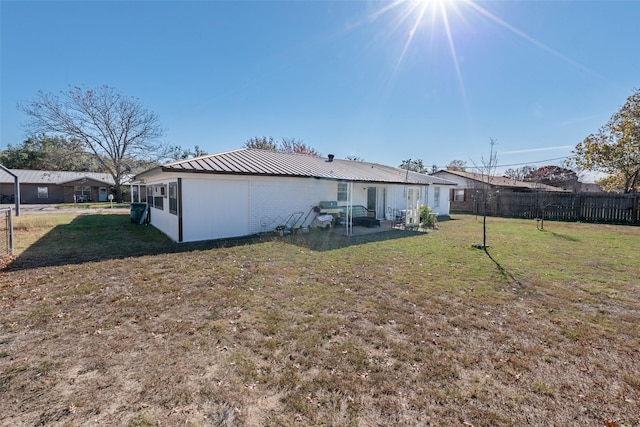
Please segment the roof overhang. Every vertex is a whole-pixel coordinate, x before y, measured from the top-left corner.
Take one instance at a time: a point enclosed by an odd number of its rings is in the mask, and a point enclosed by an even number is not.
[[[56,183],[57,185],[68,186],[112,186],[113,184],[108,182],[88,177],[85,177],[72,180],[61,182]]]
[[[415,185],[420,186],[443,185],[457,186],[459,184],[441,179],[439,179],[446,182],[429,183],[429,182],[407,182],[383,180],[368,180],[360,178],[339,177],[292,174],[259,173],[235,172],[225,172],[205,170],[200,170],[178,169],[164,166],[160,166],[136,175],[130,183],[136,185],[145,184],[145,178],[156,173],[179,173],[201,175],[234,176],[242,176],[292,178],[303,179],[313,179],[343,182],[362,183],[388,185],[386,184],[403,185]]]

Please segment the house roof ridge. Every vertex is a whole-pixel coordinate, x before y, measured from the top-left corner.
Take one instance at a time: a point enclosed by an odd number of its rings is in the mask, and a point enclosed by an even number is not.
[[[567,191],[559,187],[552,186],[547,184],[530,181],[517,180],[503,175],[489,175],[481,173],[443,169],[436,172],[436,173],[445,172],[465,178],[493,185],[501,186],[520,187],[535,189],[544,189],[558,191]]]
[[[21,183],[32,183],[53,184],[65,183],[83,179],[88,179],[103,182],[113,186],[111,173],[105,172],[73,171],[57,171],[47,170],[25,169],[8,169],[17,176]],[[0,171],[0,175],[4,180],[5,176],[10,176],[6,172]],[[124,178],[130,178],[130,174],[126,174]]]
[[[353,160],[324,156],[312,156],[300,153],[286,153],[256,148],[242,148],[168,163],[137,174],[136,179],[141,178],[156,170],[168,172],[208,173],[226,175],[254,175],[296,177],[308,177],[358,182],[357,181],[377,183],[397,183],[423,185],[457,185],[453,182],[440,177],[410,171],[379,163]]]

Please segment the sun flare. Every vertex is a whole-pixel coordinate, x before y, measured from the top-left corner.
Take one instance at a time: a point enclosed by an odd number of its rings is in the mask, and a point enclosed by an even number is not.
[[[465,90],[451,27],[449,15],[451,12],[461,17],[461,12],[458,6],[461,4],[471,3],[471,0],[398,0],[390,5],[386,10],[401,8],[396,26],[397,27],[409,26],[405,43],[395,65],[394,74],[396,74],[401,66],[408,51],[413,46],[422,42],[416,40],[419,31],[429,31],[432,37],[439,31],[443,31],[444,37],[453,62],[460,89],[464,95]]]
[[[402,47],[398,55],[392,74],[392,79],[396,78],[409,51],[416,49],[422,51],[437,44],[445,45],[449,53],[460,91],[466,105],[467,100],[465,86],[456,44],[456,35],[460,35],[474,28],[478,22],[487,21],[549,54],[577,68],[597,76],[595,72],[560,52],[546,45],[493,13],[481,5],[475,0],[394,0],[372,14],[368,18],[375,19],[384,15],[391,18],[391,27],[388,33],[399,34],[403,37]],[[463,40],[458,36],[458,42]]]

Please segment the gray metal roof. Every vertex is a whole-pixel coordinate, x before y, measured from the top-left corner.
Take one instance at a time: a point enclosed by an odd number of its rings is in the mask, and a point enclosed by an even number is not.
[[[109,185],[114,185],[113,177],[109,174],[90,172],[51,171],[12,169],[11,169],[11,171],[18,176],[20,183],[60,185],[69,182],[80,180],[84,178],[105,183]],[[14,183],[14,178],[3,170],[0,170],[0,182],[5,183]]]
[[[564,189],[540,183],[525,181],[520,181],[504,176],[490,176],[472,172],[448,170],[440,170],[435,173],[437,175],[442,175],[446,176],[448,174],[479,182],[487,183],[493,186],[511,188],[517,188],[535,190],[543,190],[553,192],[567,192]]]
[[[374,163],[346,160],[334,158],[332,162],[326,158],[295,154],[290,154],[257,149],[244,148],[237,150],[168,163],[159,168],[164,172],[179,172],[225,174],[259,175],[274,176],[308,177],[349,181],[391,183],[403,183],[427,185],[437,184],[444,185],[458,185],[445,179]],[[138,175],[135,179],[144,177],[152,171],[148,171]]]

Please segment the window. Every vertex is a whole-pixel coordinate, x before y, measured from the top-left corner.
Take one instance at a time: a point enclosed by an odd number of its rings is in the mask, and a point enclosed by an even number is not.
[[[147,186],[146,188],[146,192],[147,196],[146,199],[148,204],[152,207],[153,207],[153,201],[154,203],[153,194],[153,186]]]
[[[434,200],[433,207],[439,207],[440,203],[440,187],[434,187]]]
[[[177,182],[171,182],[170,181],[168,190],[169,196],[169,211],[172,215],[173,214],[177,215],[178,211],[177,185]]]
[[[153,205],[156,209],[163,210],[163,206],[164,204],[163,202],[164,198],[162,197],[153,197]]]
[[[466,190],[462,189],[456,189],[455,191],[454,189],[454,194],[453,201],[460,202],[462,202],[466,200],[465,193]]]
[[[337,192],[337,201],[347,201],[348,191],[348,187],[347,183],[340,182],[338,183]]]
[[[80,202],[86,202],[91,201],[91,187],[89,186],[74,186],[74,195],[75,201]]]
[[[163,184],[157,184],[153,186],[153,205],[156,209],[163,210],[164,204],[164,198],[166,198],[166,186]]]
[[[38,187],[37,190],[37,195],[39,199],[47,199],[48,197],[48,187]]]

